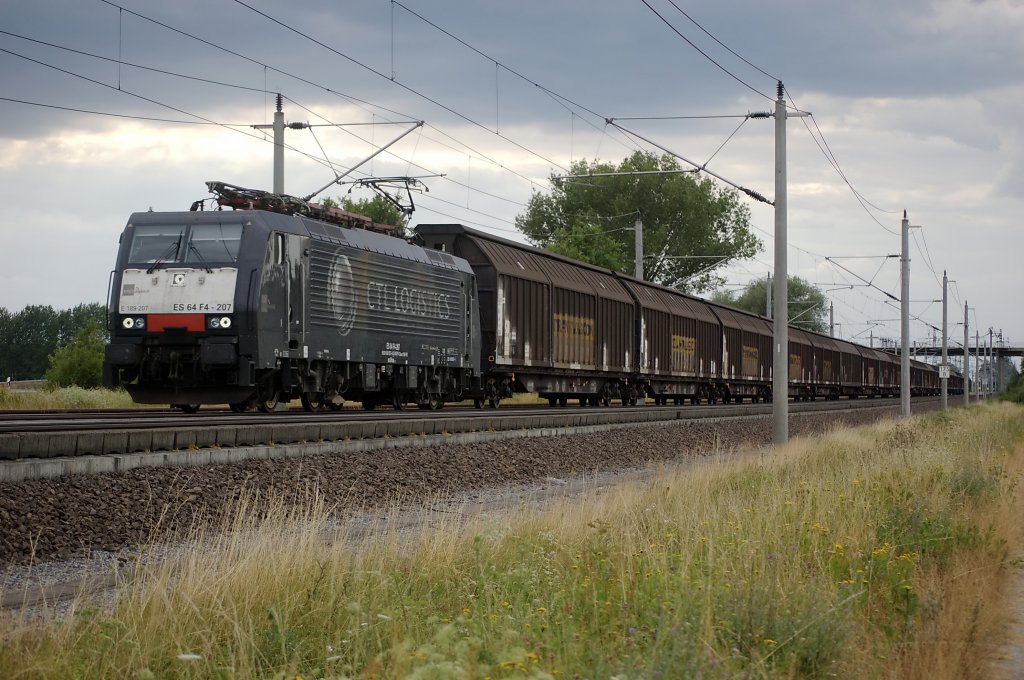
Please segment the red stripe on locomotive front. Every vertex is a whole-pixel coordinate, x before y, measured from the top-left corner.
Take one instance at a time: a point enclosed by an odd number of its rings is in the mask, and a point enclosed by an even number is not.
[[[170,328],[183,329],[187,331],[201,332],[205,330],[205,314],[150,314],[148,317],[148,327],[151,332],[162,332]]]

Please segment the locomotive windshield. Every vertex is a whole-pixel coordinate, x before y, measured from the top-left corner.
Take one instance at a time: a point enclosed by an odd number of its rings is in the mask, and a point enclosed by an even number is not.
[[[129,257],[129,261],[138,263],[177,262],[185,230],[182,225],[143,225],[135,228]]]
[[[240,222],[215,224],[197,224],[189,228],[182,225],[140,225],[134,228],[129,258],[131,263],[163,264],[186,263],[204,265],[209,262],[220,263],[236,263],[239,251],[243,226]]]
[[[242,232],[242,223],[230,223],[228,224],[212,224],[194,225],[191,230],[188,246],[184,255],[186,263],[227,262],[233,263],[237,260]]]

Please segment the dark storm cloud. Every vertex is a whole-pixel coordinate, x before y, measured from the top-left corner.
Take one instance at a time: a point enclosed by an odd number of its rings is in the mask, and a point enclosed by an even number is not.
[[[391,77],[486,125],[563,118],[570,113],[537,88],[506,70],[507,66],[603,115],[660,115],[712,110],[742,102],[763,106],[768,102],[703,58],[642,4],[602,0],[532,3],[407,1],[403,4],[501,63],[501,68],[399,6],[386,2],[306,2],[289,6],[256,0],[252,5],[387,77]],[[717,37],[762,69],[782,78],[794,94],[808,91],[847,96],[924,96],[948,93],[954,82],[960,91],[1004,85],[1010,77],[1000,46],[1020,54],[1015,34],[991,25],[986,36],[989,49],[963,50],[962,41],[972,39],[984,24],[987,3],[965,3],[952,9],[921,0],[899,3],[774,3],[771,7],[729,0],[687,4],[684,9]],[[98,1],[73,2],[19,3],[6,13],[4,30],[103,56],[258,89],[282,90],[313,102],[331,100],[329,94]],[[338,91],[345,92],[427,119],[452,120],[452,114],[239,4],[227,0],[155,4],[124,0],[125,7],[225,48]],[[0,36],[0,46],[103,82],[107,88],[1,53],[0,85],[9,97],[65,106],[156,117],[183,118],[181,114],[117,91],[117,87],[195,113],[233,102],[259,107],[263,96],[142,71]],[[755,90],[773,95],[774,83],[712,41],[665,0],[651,2],[681,32]],[[44,130],[56,115],[31,111],[10,120],[15,129]],[[943,23],[943,16],[960,17],[959,23]]]

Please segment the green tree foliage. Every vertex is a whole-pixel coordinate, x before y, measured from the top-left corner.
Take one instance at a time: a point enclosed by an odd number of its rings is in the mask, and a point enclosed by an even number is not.
[[[355,200],[348,196],[344,196],[341,200],[330,198],[323,199],[320,204],[326,207],[334,207],[369,217],[375,223],[398,226],[403,236],[410,217],[404,214],[399,208],[379,194],[375,194],[371,199],[363,198]]]
[[[1024,404],[1024,372],[1018,371],[1015,365],[1008,359],[1001,357],[1001,360],[1006,361],[1007,367],[1007,374],[1010,376],[1006,388],[998,397],[1001,400]],[[1024,369],[1024,363],[1021,368]]]
[[[728,260],[752,257],[761,249],[761,243],[750,231],[750,211],[737,192],[721,189],[709,179],[679,172],[556,179],[552,174],[552,193],[533,193],[525,212],[516,218],[516,225],[533,244],[551,251],[631,275],[635,270],[635,239],[632,227],[637,217],[643,219],[644,279],[685,291],[704,291],[722,282],[713,272]],[[638,151],[617,165],[583,160],[572,164],[573,176],[612,172],[633,173],[682,170],[675,158]]]
[[[0,307],[0,380],[5,380],[7,376],[21,380],[42,378],[49,365],[49,358],[60,347],[72,341],[81,329],[91,322],[102,330],[106,320],[106,307],[98,302],[79,305],[71,309],[59,311],[48,305],[30,305],[18,312],[12,312]]]
[[[827,313],[828,307],[824,294],[812,284],[799,277],[792,276],[788,278],[789,320],[792,325],[821,333],[828,333]],[[738,293],[727,291],[717,291],[711,296],[712,301],[734,307],[764,316],[766,309],[767,294],[766,289],[767,278],[753,281]]]
[[[94,321],[90,321],[80,329],[71,342],[58,348],[50,358],[50,366],[45,373],[46,380],[55,387],[67,387],[75,385],[85,388],[94,388],[102,386],[102,369],[105,339],[99,325]]]

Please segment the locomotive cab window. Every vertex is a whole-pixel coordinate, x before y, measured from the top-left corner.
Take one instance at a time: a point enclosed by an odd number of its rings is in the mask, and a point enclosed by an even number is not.
[[[134,228],[131,248],[128,261],[137,263],[178,262],[185,229],[182,225],[141,225]]]
[[[184,255],[185,262],[192,263],[206,263],[210,262],[225,263],[236,263],[242,235],[242,223],[228,223],[226,224],[199,224],[192,227],[186,251]]]
[[[272,242],[272,249],[273,263],[279,265],[284,263],[285,259],[285,238],[284,234],[274,232]]]

